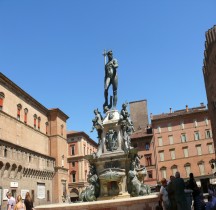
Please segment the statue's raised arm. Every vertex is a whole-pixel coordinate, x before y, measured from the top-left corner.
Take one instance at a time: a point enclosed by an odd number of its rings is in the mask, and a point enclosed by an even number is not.
[[[108,61],[105,65],[105,70],[104,87],[104,93],[105,101],[103,107],[105,112],[111,108],[114,108],[115,110],[117,103],[117,97],[118,79],[117,72],[118,64],[117,60],[113,58],[113,54],[112,51],[109,51],[103,55],[108,57]],[[108,93],[110,85],[112,85],[113,93],[113,98],[111,95],[110,100],[110,104],[108,101]]]

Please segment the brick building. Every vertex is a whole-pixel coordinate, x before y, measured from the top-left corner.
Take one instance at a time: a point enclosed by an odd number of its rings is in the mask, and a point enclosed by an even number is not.
[[[84,132],[69,131],[67,134],[68,150],[68,160],[67,160],[69,164],[69,182],[68,186],[71,200],[72,201],[78,200],[79,194],[88,184],[87,180],[87,176],[89,172],[89,165],[88,161],[84,159],[84,155],[89,155],[97,151],[97,146],[99,145],[95,142]]]
[[[62,194],[67,193],[68,175],[68,170],[67,157],[65,151],[67,151],[66,130],[66,121],[69,117],[59,109],[48,109],[41,104],[0,72],[0,178],[0,191],[1,195],[0,204],[4,210],[7,200],[5,194],[9,189],[15,197],[19,194],[21,194],[23,198],[28,190],[33,198],[35,205],[59,202],[62,202]]]
[[[151,115],[151,119],[154,138],[154,142],[156,162],[157,180],[161,180],[162,177],[169,179],[170,175],[174,175],[176,171],[180,172],[182,178],[188,179],[190,171],[196,176],[196,180],[200,186],[202,185],[203,190],[206,191],[206,184],[213,181],[213,170],[209,162],[214,156],[214,148],[211,128],[208,111],[202,103],[199,107],[191,108],[186,107],[185,109],[172,112],[158,115]]]
[[[137,131],[141,129],[146,129],[149,123],[148,122],[148,117],[147,104],[147,100],[141,100],[137,101],[133,101],[129,103],[130,105],[130,109],[131,119],[133,122],[135,130]]]
[[[150,128],[143,129],[139,130],[132,134],[131,138],[132,146],[138,149],[138,154],[141,158],[140,160],[140,164],[146,167],[147,173],[147,175],[144,180],[145,184],[152,185],[150,186],[155,186],[157,183],[157,177],[156,166],[153,140],[154,140],[153,137],[152,129]]]
[[[206,40],[205,45],[204,60],[203,73],[204,77],[206,92],[207,96],[209,113],[211,121],[213,133],[214,143],[215,147],[216,145],[216,117],[215,119],[216,113],[216,75],[215,71],[216,67],[216,26],[213,27],[206,32]]]

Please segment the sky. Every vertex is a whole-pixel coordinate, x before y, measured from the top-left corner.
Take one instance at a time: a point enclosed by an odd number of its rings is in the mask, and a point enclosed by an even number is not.
[[[201,102],[207,104],[204,81],[202,72],[205,44],[205,32],[216,24],[216,0],[175,0],[112,0],[108,1],[94,0],[0,0],[0,71],[7,77],[47,108],[58,108],[68,115],[67,130],[83,131],[97,142],[96,131],[90,133],[94,116],[93,110],[97,108],[102,112],[104,100],[104,58],[102,54],[104,49],[112,51],[119,64],[118,71],[118,96],[117,109],[121,111],[121,105],[126,102],[137,101],[147,99],[148,113],[157,114],[169,112],[169,108],[175,110],[182,109],[186,106],[193,107],[199,106]]]

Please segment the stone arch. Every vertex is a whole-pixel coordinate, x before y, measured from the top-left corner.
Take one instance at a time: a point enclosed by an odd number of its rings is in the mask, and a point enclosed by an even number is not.
[[[11,167],[11,169],[9,177],[14,179],[16,177],[17,171],[17,165],[14,163]]]
[[[10,166],[11,166],[9,162],[8,161],[5,165],[4,171],[3,174],[3,178],[8,178],[10,170]]]
[[[79,190],[75,188],[72,188],[70,191],[70,197],[71,201],[75,201],[78,200],[79,196]]]
[[[23,170],[26,168],[22,169],[24,168],[20,165],[19,164],[17,171],[17,176],[15,176],[19,179],[23,178],[22,177]]]

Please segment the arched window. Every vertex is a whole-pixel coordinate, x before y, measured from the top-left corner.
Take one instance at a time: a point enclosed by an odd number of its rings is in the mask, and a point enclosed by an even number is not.
[[[17,104],[17,120],[20,120],[20,115],[22,107],[22,105],[21,104]]]
[[[35,113],[33,117],[34,117],[34,128],[36,128],[36,124],[37,116]]]
[[[166,167],[164,167],[164,166],[160,168],[161,173],[161,177],[166,179],[167,178],[167,174]]]
[[[28,124],[27,123],[27,119],[28,109],[26,107],[24,110],[24,123]]]
[[[4,109],[3,108],[3,103],[5,96],[3,92],[0,92],[0,110]]]
[[[40,130],[40,125],[41,119],[42,118],[38,117],[38,130]]]
[[[189,163],[187,163],[184,165],[186,173],[186,177],[189,177],[189,175],[191,172],[191,164]]]
[[[61,128],[61,134],[63,137],[63,131],[64,125],[62,123]]]
[[[177,171],[177,165],[173,165],[172,167],[171,165],[172,174],[174,177]]]
[[[46,130],[46,134],[48,134],[48,127],[49,123],[47,121],[45,124]]]
[[[205,168],[204,161],[199,161],[198,164],[199,169],[200,173],[200,175],[205,175]]]

